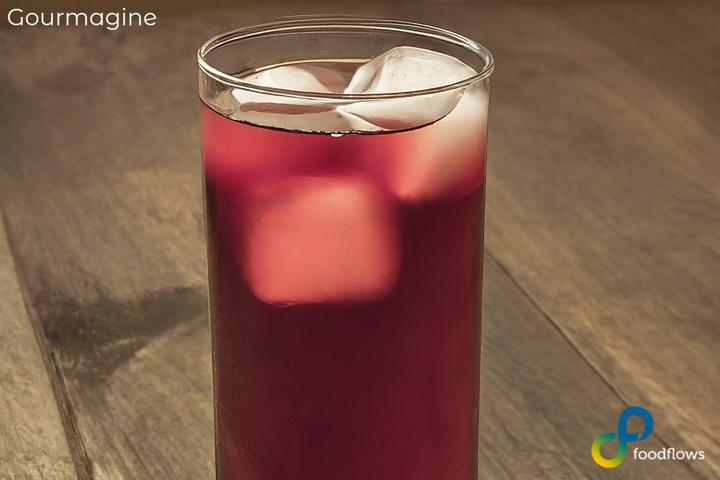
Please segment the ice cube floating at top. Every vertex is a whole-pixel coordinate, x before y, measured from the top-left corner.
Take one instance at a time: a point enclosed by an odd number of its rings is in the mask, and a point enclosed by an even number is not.
[[[381,174],[390,188],[401,198],[408,200],[437,198],[460,185],[476,182],[482,174],[484,163],[476,161],[476,152],[484,150],[487,126],[487,91],[471,87],[437,91],[425,94],[357,101],[340,104],[331,99],[313,99],[276,95],[237,88],[219,93],[218,104],[225,105],[228,117],[257,125],[303,132],[346,133],[388,132],[415,128],[434,123],[435,127],[416,142],[402,145],[411,161],[392,161],[400,157],[391,155]],[[311,64],[283,65],[258,71],[242,78],[249,84],[311,93],[378,94],[424,91],[462,81],[477,74],[474,68],[449,55],[416,47],[404,46],[394,48],[359,66],[351,76],[345,76],[336,70]]]
[[[467,97],[466,103],[477,102],[480,109],[487,94],[460,89],[392,98],[355,101],[339,105],[331,99],[313,99],[276,95],[236,88],[222,93],[217,103],[224,105],[231,118],[259,125],[298,131],[331,133],[392,131],[419,127],[437,121],[452,112],[462,98]],[[459,82],[478,74],[473,68],[457,59],[445,54],[416,47],[403,46],[394,48],[359,66],[351,77],[345,80],[342,74],[327,67],[319,67],[311,63],[276,66],[247,75],[241,79],[252,85],[309,93],[342,93],[346,95],[387,94],[424,91]]]
[[[484,173],[487,91],[472,84],[452,89],[438,88],[472,78],[477,72],[468,65],[448,55],[416,47],[395,47],[365,63],[319,61],[287,64],[259,68],[241,78],[249,85],[299,92],[307,95],[286,95],[240,87],[221,90],[213,105],[232,121],[211,113],[204,114],[205,167],[211,197],[221,196],[226,209],[237,213],[220,223],[231,227],[226,234],[231,252],[254,295],[263,302],[278,305],[367,302],[386,298],[395,287],[404,264],[403,206],[452,201],[479,189]],[[353,99],[345,102],[312,94],[339,94]],[[394,93],[421,92],[400,97]]]

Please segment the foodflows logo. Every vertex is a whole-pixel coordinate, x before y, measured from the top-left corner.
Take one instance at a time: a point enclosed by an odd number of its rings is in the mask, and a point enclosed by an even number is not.
[[[592,444],[591,453],[593,460],[600,466],[604,468],[615,468],[623,462],[627,453],[627,446],[628,442],[642,441],[649,437],[653,429],[653,419],[650,413],[644,408],[637,406],[632,406],[625,409],[619,416],[617,427],[617,432],[610,432],[602,434],[595,438]],[[644,426],[642,434],[636,433],[627,433],[627,426],[628,420],[634,415],[640,416],[644,422]],[[617,439],[618,445],[615,457],[608,459],[603,456],[600,450],[604,443],[615,441]]]
[[[610,469],[618,467],[625,460],[629,442],[639,442],[645,440],[651,435],[654,425],[653,417],[648,410],[639,406],[631,406],[623,410],[618,418],[617,431],[604,433],[595,438],[591,447],[591,455],[596,464],[604,468]],[[673,448],[664,448],[660,450],[642,450],[633,448],[633,460],[676,460],[680,461],[687,460],[705,460],[705,451],[697,451],[677,450]],[[628,422],[632,416],[639,416],[643,421],[643,432],[627,432]],[[603,456],[601,452],[602,444],[617,441],[617,451],[615,456],[609,459]]]

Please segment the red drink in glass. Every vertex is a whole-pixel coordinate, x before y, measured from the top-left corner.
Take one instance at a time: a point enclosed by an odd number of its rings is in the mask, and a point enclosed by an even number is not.
[[[415,128],[377,132],[307,132],[284,129],[280,119],[276,128],[238,121],[205,105],[201,111],[216,412],[217,478],[223,480],[470,480],[476,478],[480,331],[479,313],[481,282],[486,134],[485,123],[486,103],[480,103],[479,121],[464,122],[453,113]]]

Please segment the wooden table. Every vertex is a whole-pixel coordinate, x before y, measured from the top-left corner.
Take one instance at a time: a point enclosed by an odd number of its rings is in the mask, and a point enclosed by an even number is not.
[[[710,1],[615,2],[427,3],[341,7],[347,11],[416,19],[451,28],[480,40],[496,54],[497,65],[492,94],[486,233],[480,461],[484,479],[720,479],[720,121],[720,2]],[[0,188],[4,221],[0,238],[0,479],[210,479],[212,475],[212,404],[200,190],[195,51],[202,40],[223,29],[309,8],[267,6],[162,18],[157,27],[113,32],[89,29],[0,30],[0,89],[1,119]],[[669,447],[707,452],[704,462],[627,461],[614,471],[599,469],[590,458],[590,444],[597,435],[614,430],[619,412],[627,405],[644,405],[655,416],[654,434],[638,446],[646,450]]]

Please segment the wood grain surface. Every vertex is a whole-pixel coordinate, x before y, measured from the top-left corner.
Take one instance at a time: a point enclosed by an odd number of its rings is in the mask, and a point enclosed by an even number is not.
[[[0,480],[27,480],[40,478],[48,480],[68,480],[74,478],[74,469],[52,386],[49,381],[41,350],[36,339],[33,326],[25,308],[3,223],[0,217],[0,318],[3,324],[0,333],[0,413]]]
[[[525,31],[495,47],[498,57],[507,59],[507,68],[498,70],[493,101],[503,107],[493,111],[494,139],[488,200],[487,249],[507,270],[626,404],[641,404],[653,412],[656,423],[655,435],[670,447],[705,450],[708,460],[690,465],[710,479],[720,476],[720,444],[716,433],[720,427],[719,337],[720,287],[720,136],[710,117],[718,118],[719,83],[706,73],[718,68],[716,59],[696,54],[701,42],[708,52],[720,49],[720,37],[712,37],[705,21],[678,28],[681,9],[720,18],[720,4],[707,2],[661,3],[648,10],[646,3],[610,3],[573,9],[565,5],[543,9],[507,8],[496,19],[519,25],[534,25],[531,35],[544,41],[531,45]],[[659,74],[661,58],[690,64],[681,75]],[[601,34],[597,25],[601,20],[621,34]],[[633,43],[630,31],[656,41]],[[595,27],[596,35],[582,35]],[[631,45],[627,54],[620,43]]]
[[[487,203],[480,458],[482,479],[720,479],[719,405],[720,207],[718,39],[713,30],[720,20],[719,4],[711,1],[589,2],[356,4],[332,10],[422,20],[478,38],[495,53],[498,67],[493,81]],[[28,469],[54,458],[48,479],[210,479],[212,475],[212,406],[201,201],[195,49],[207,37],[224,29],[273,17],[328,8],[270,3],[261,7],[164,18],[156,28],[118,31],[54,29],[0,31],[0,103],[3,107],[0,134],[0,194],[13,258],[0,257],[4,342],[32,342],[32,323],[21,306],[13,262],[43,349],[20,349],[29,359],[21,365],[3,349],[0,402],[12,402],[17,422],[1,421],[0,480],[34,478],[17,459],[22,450]],[[647,406],[655,417],[655,430],[642,449],[676,448],[706,450],[706,462],[626,462],[617,470],[605,471],[593,464],[588,451],[594,436],[612,430],[623,407],[632,404]],[[18,403],[15,380],[32,376],[36,402],[59,400],[37,416],[35,402]],[[34,430],[26,441],[6,434],[22,428]]]

